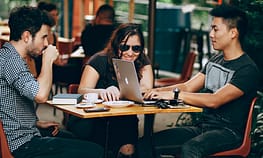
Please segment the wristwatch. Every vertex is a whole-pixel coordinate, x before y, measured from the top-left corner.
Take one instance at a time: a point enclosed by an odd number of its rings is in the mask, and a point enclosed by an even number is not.
[[[176,88],[173,90],[174,94],[174,99],[178,99],[179,94],[180,90],[179,88]]]

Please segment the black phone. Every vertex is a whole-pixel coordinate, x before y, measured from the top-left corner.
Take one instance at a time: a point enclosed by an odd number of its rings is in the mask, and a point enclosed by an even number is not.
[[[83,109],[85,113],[86,111],[87,113],[90,112],[105,112],[110,110],[110,108],[100,107],[96,107],[92,108],[87,108]]]

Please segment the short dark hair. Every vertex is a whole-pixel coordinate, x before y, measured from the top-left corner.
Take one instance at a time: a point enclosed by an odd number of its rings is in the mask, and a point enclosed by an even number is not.
[[[57,6],[56,5],[52,3],[48,3],[43,1],[40,1],[37,6],[39,9],[43,11],[43,10],[49,12],[53,10],[58,10]]]
[[[56,26],[55,25],[56,23],[54,19],[47,11],[43,11],[44,13],[44,24],[49,26],[50,27]]]
[[[10,14],[9,18],[8,23],[10,30],[10,40],[14,40],[17,41],[21,39],[21,36],[24,31],[29,31],[32,35],[32,37],[35,37],[36,33],[41,29],[41,27],[44,23],[44,13],[35,7],[27,6],[21,6],[23,7],[19,7],[13,8]]]
[[[106,18],[112,21],[114,21],[115,17],[115,11],[113,7],[107,4],[103,4],[105,5],[101,5],[96,13],[96,16],[103,16],[103,18]]]
[[[221,5],[216,7],[210,11],[210,15],[214,16],[215,17],[222,17],[225,23],[228,25],[229,29],[233,28],[237,28],[237,29],[239,33],[239,41],[242,43],[244,39],[247,32],[248,26],[248,20],[245,12],[235,6],[224,4]]]

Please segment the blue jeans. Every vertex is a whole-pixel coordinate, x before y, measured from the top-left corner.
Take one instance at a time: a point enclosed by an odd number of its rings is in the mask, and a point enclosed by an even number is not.
[[[165,130],[158,132],[153,135],[152,143],[154,147],[153,148],[155,157],[158,158],[160,154],[171,155],[180,155],[180,158],[202,158],[218,152],[227,150],[235,148],[240,146],[242,142],[243,138],[232,130],[222,127],[216,128],[218,127],[214,127],[207,125],[200,126],[184,127],[179,127]],[[141,138],[138,145],[139,153],[140,158],[146,157],[150,157],[148,153],[144,152],[143,146],[145,139]]]
[[[12,153],[15,158],[86,158],[84,157],[91,158],[103,158],[104,152],[102,147],[94,143],[89,142],[87,141],[83,141],[75,139],[71,139],[54,137],[34,137],[31,141],[24,144]]]

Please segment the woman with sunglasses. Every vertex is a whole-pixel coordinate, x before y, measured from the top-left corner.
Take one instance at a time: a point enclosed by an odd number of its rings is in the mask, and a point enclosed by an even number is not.
[[[153,87],[153,76],[152,67],[148,58],[144,52],[144,38],[139,26],[136,24],[129,23],[120,25],[113,33],[105,49],[102,51],[93,55],[84,68],[79,87],[78,92],[82,94],[94,92],[98,93],[99,97],[105,101],[115,101],[120,99],[120,93],[112,62],[112,58],[117,58],[134,62],[140,84],[141,91],[145,91]],[[130,158],[137,157],[135,147],[138,137],[138,119],[136,115],[131,115],[129,116],[110,117],[91,119],[82,119],[71,116],[68,123],[68,128],[79,138],[93,141],[100,144],[105,145],[105,139],[107,134],[108,146],[115,157],[122,158],[128,157]],[[108,126],[108,133],[105,132]]]

